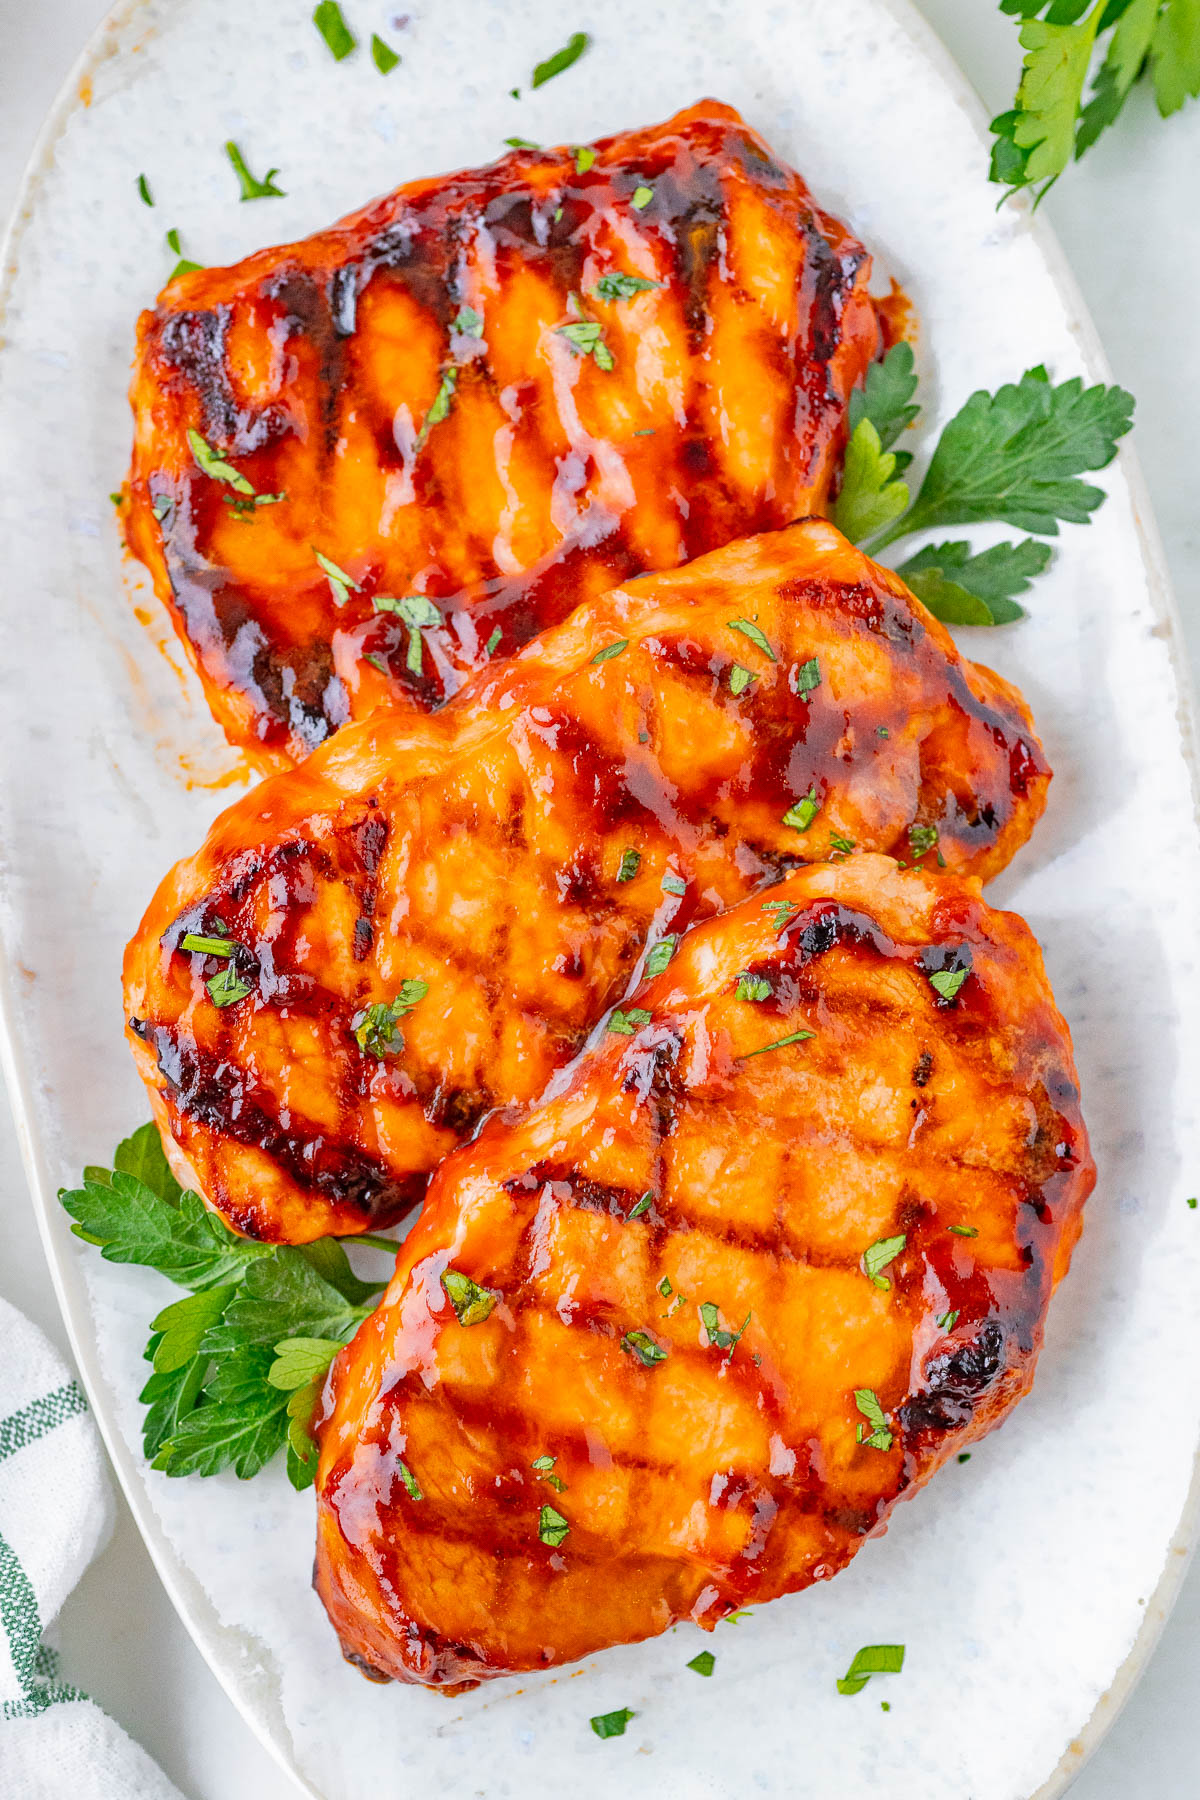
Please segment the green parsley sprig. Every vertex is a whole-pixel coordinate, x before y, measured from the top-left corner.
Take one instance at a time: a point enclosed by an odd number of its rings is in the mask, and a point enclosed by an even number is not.
[[[98,1247],[106,1260],[150,1267],[190,1292],[155,1315],[145,1354],[154,1369],[142,1390],[144,1451],[153,1466],[171,1476],[210,1475],[231,1467],[240,1478],[254,1477],[286,1444],[288,1477],[298,1490],[312,1484],[318,1456],[310,1428],[327,1366],[373,1309],[384,1282],[364,1282],[355,1275],[341,1242],[330,1237],[299,1247],[269,1245],[235,1236],[195,1193],[183,1191],[169,1168],[156,1127],[147,1123],[117,1146],[111,1168],[87,1167],[80,1187],[59,1192],[76,1236]],[[373,1236],[355,1241],[394,1253],[398,1245]]]
[[[1150,80],[1160,115],[1165,118],[1179,110],[1189,97],[1200,97],[1200,9],[1194,0],[1000,0],[1001,11],[1021,18],[1019,41],[1026,54],[1013,107],[992,120],[991,178],[1013,192],[1033,187],[1038,203],[1072,160],[1081,157],[1119,116],[1134,86],[1144,77]],[[1084,99],[1089,77],[1093,77],[1090,96]]]
[[[1106,467],[1132,423],[1133,397],[1117,386],[1085,388],[1079,377],[1054,385],[1043,366],[1028,370],[1017,383],[973,393],[942,431],[914,498],[906,475],[912,456],[892,446],[920,412],[912,347],[900,342],[869,373],[864,388],[852,396],[849,414],[851,435],[833,517],[840,530],[876,558],[901,538],[932,529],[996,522],[1047,537],[1057,536],[1059,521],[1086,523],[1105,497],[1102,490],[1077,478],[1084,472]],[[956,540],[926,545],[895,568],[934,615],[947,624],[998,625],[1025,616],[1016,598],[1050,562],[1051,548],[1029,537],[973,554],[968,542]]]

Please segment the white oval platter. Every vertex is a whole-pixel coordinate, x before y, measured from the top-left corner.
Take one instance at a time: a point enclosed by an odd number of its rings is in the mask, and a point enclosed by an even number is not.
[[[123,944],[168,863],[193,848],[239,776],[137,567],[122,560],[107,494],[122,478],[130,433],[125,394],[135,318],[168,274],[172,226],[194,260],[217,263],[312,230],[403,179],[491,159],[509,134],[571,143],[661,117],[707,93],[733,103],[858,231],[917,302],[928,426],[936,429],[972,389],[1014,378],[1029,364],[1104,379],[1102,356],[1054,245],[1021,201],[996,212],[978,106],[934,40],[899,0],[752,0],[697,8],[676,0],[612,0],[569,18],[549,0],[422,0],[403,26],[376,0],[346,0],[361,39],[378,29],[403,51],[403,64],[384,80],[364,53],[335,64],[311,25],[309,0],[135,0],[109,15],[48,121],[11,231],[0,297],[0,531],[8,596],[0,673],[5,1059],[50,1259],[82,1372],[126,1493],[169,1592],[216,1674],[280,1760],[312,1796],[618,1795],[650,1783],[661,1798],[761,1793],[808,1800],[1046,1800],[1062,1791],[1133,1681],[1176,1589],[1189,1540],[1200,1396],[1193,1369],[1200,1221],[1185,1199],[1200,1178],[1200,867],[1179,642],[1144,500],[1128,455],[1103,477],[1110,497],[1089,528],[1069,528],[1022,625],[962,635],[965,647],[1023,685],[1058,773],[1041,832],[991,894],[1031,919],[1075,1037],[1101,1177],[1073,1269],[1056,1301],[1035,1392],[1004,1429],[943,1475],[837,1580],[717,1630],[717,1673],[701,1687],[685,1665],[703,1641],[693,1630],[457,1699],[368,1684],[343,1663],[310,1587],[312,1505],[273,1469],[256,1480],[167,1481],[142,1463],[137,1402],[147,1321],[169,1292],[152,1273],[107,1265],[71,1237],[53,1195],[145,1115],[122,1035],[118,971]],[[905,1642],[905,1673],[850,1700],[833,1686],[860,1643]],[[237,138],[255,170],[277,163],[286,198],[239,206],[221,145]],[[578,27],[595,42],[575,68],[518,103],[507,92]],[[626,1705],[638,1715],[622,1740],[597,1741],[587,1718]],[[145,208],[134,184],[144,170],[158,204]]]

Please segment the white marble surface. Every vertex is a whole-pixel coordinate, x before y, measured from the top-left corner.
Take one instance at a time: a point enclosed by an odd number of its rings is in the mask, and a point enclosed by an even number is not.
[[[1190,320],[1200,260],[1200,227],[1183,225],[1200,155],[1200,109],[1164,128],[1135,103],[1135,112],[1046,203],[1102,333],[1117,376],[1139,396],[1139,443],[1195,655],[1200,649],[1200,531],[1187,478],[1189,402],[1200,389],[1200,352]],[[126,1517],[113,1544],[79,1591],[62,1623],[67,1671],[128,1724],[193,1800],[275,1799],[292,1791],[222,1697],[171,1612]],[[1200,1672],[1200,1579],[1193,1576],[1146,1678],[1111,1737],[1073,1791],[1082,1800],[1113,1800],[1147,1792],[1172,1800],[1194,1793],[1195,1779],[1187,1741],[1188,1703]],[[45,107],[100,10],[92,0],[47,0],[33,6],[0,0],[5,55],[0,71],[0,211],[10,204],[26,150]],[[990,103],[1000,106],[1011,87],[1017,57],[1011,22],[996,14],[994,0],[925,0],[924,9]],[[0,1289],[62,1340],[11,1136],[6,1133],[0,1168],[10,1202],[0,1227]]]

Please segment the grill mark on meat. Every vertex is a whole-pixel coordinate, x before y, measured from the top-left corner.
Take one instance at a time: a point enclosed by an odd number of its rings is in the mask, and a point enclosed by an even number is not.
[[[1003,1373],[1007,1365],[1006,1350],[1007,1335],[1002,1322],[989,1318],[980,1325],[972,1341],[929,1363],[926,1371],[927,1387],[903,1405],[898,1414],[906,1439],[927,1431],[943,1432],[960,1429],[970,1423],[979,1401]]]

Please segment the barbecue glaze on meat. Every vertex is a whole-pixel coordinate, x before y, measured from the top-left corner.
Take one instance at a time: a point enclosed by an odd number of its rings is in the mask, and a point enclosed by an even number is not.
[[[644,1021],[628,1036],[610,1029],[575,1063],[563,1092],[514,1119],[496,1118],[441,1166],[380,1307],[333,1363],[320,1438],[316,1585],[347,1654],[372,1673],[457,1691],[490,1677],[562,1663],[690,1621],[710,1629],[727,1613],[831,1577],[944,1460],[996,1425],[1030,1386],[1051,1290],[1066,1270],[1093,1175],[1067,1028],[1053,1003],[1037,944],[1021,919],[986,907],[975,883],[864,857],[796,872],[769,891],[783,911],[764,913],[759,897],[689,933],[668,968],[631,996]],[[893,1237],[904,1240],[873,1280],[867,1249]],[[462,1323],[444,1275],[473,1281]],[[957,994],[940,994],[931,976],[967,969]],[[764,999],[738,997],[747,976],[768,990]]]
[[[170,611],[226,735],[274,759],[299,758],[343,724],[387,701],[433,708],[487,655],[505,655],[584,601],[641,569],[671,567],[730,540],[822,510],[843,442],[847,398],[881,345],[865,250],[729,107],[707,100],[660,126],[598,141],[591,166],[576,150],[518,151],[481,170],[413,182],[311,239],[177,278],[141,320],[131,397],[136,421],[126,534]],[[427,594],[443,619],[414,643],[402,619],[373,600]],[[269,505],[198,468],[186,433],[198,434]],[[618,272],[656,284],[621,299],[597,296],[597,283]],[[560,329],[598,324],[599,352]],[[316,559],[318,551],[357,586],[332,584]]]
[[[755,892],[796,862],[873,849],[987,878],[1007,864],[1043,810],[1049,771],[1018,693],[969,661],[895,575],[872,564],[822,520],[730,545],[678,571],[647,576],[589,602],[430,717],[394,709],[345,730],[296,769],[265,782],[219,818],[200,852],[165,878],[125,956],[129,1041],[185,1178],[242,1233],[293,1243],[392,1221],[418,1201],[435,1164],[495,1106],[534,1099],[627,986],[646,947]],[[356,1038],[367,1009],[401,997],[406,980],[428,984],[380,1055]],[[235,940],[229,958],[182,950],[187,933]],[[208,988],[228,970],[250,991],[220,1008]]]

